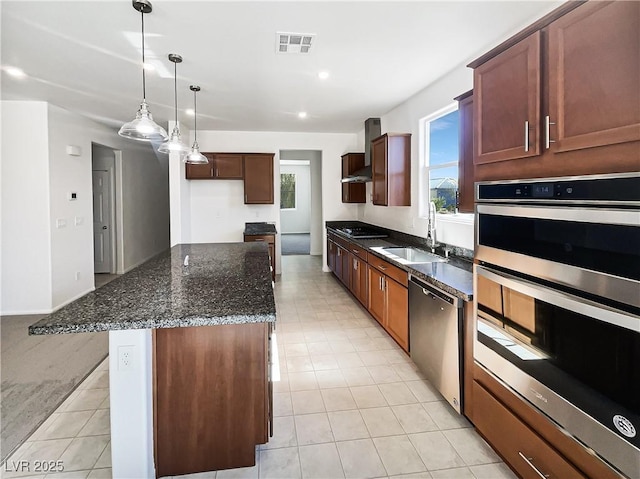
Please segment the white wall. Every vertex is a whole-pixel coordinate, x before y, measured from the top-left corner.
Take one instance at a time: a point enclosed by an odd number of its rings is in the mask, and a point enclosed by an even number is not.
[[[121,211],[116,220],[120,242],[118,250],[118,270],[123,273],[169,246],[168,160],[165,156],[157,157],[150,145],[121,139],[112,129],[52,105],[40,102],[2,102],[2,256],[5,261],[2,265],[2,314],[26,314],[38,312],[50,312],[93,289],[92,181],[91,176],[91,143],[97,143],[119,150],[116,162],[116,205]],[[79,146],[81,156],[70,156],[65,152],[68,145]],[[76,201],[68,201],[69,192],[77,192]],[[57,219],[67,222],[65,227],[57,228]],[[34,126],[26,126],[27,117],[35,120]],[[75,218],[82,220],[76,225]]]
[[[323,165],[321,152],[313,152],[316,157],[310,161],[311,177],[311,207],[310,230],[310,255],[322,255],[323,247],[326,243],[325,238],[325,229],[323,221],[322,198],[323,193],[322,188],[322,167]]]
[[[420,120],[454,102],[453,98],[471,89],[473,81],[472,70],[461,65],[391,111],[381,117],[382,132],[407,132],[412,134],[411,141],[411,207],[394,207],[374,206],[371,202],[372,184],[367,182],[367,203],[358,207],[358,219],[363,221],[397,230],[418,236],[426,237],[427,227],[426,212],[420,212],[420,192],[419,187],[420,177],[423,173],[424,166],[420,158]],[[446,218],[442,215],[438,215],[438,220],[436,224],[438,241],[466,248],[473,249],[473,225],[469,215],[461,215],[456,218]],[[362,132],[358,137],[364,143],[364,138]]]
[[[46,102],[22,102],[4,101],[1,105],[1,134],[2,138],[1,157],[1,284],[1,314],[32,314],[49,312],[52,306],[51,287],[51,252],[49,204],[49,170],[47,108]]]
[[[295,209],[280,209],[281,234],[293,233],[310,233],[311,198],[310,189],[311,183],[309,162],[305,165],[296,165],[284,164],[281,159],[280,166],[280,175],[285,174],[294,174],[296,183],[295,188]]]
[[[357,206],[341,203],[341,155],[356,148],[357,134],[223,131],[198,131],[198,141],[202,151],[245,152],[275,153],[274,164],[274,198],[279,198],[279,150],[319,150],[322,156],[322,221],[356,218]],[[238,180],[217,180],[213,181],[190,181],[188,199],[172,192],[172,202],[180,201],[182,215],[190,213],[188,225],[182,225],[181,238],[189,238],[188,242],[241,242],[245,222],[258,221],[274,221],[280,232],[279,202],[269,205],[243,205],[243,182]],[[171,186],[177,191],[182,182],[187,182],[182,173],[177,180],[177,168],[172,168],[171,173]],[[278,234],[276,242],[277,272],[280,272],[280,243]],[[323,241],[323,255],[326,255],[326,242]],[[177,227],[172,219],[172,228]]]

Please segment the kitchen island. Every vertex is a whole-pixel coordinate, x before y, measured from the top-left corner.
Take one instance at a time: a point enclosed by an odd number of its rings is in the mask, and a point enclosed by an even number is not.
[[[253,465],[255,445],[267,442],[271,391],[269,376],[269,338],[276,316],[267,245],[261,243],[177,245],[99,289],[84,296],[31,326],[29,334],[53,334],[109,331],[110,398],[113,477],[131,478],[163,476]]]

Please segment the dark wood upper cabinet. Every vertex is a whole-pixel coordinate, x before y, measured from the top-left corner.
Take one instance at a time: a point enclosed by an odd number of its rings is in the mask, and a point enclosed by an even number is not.
[[[372,165],[373,205],[392,206],[411,206],[411,134],[386,133],[372,141]]]
[[[475,69],[474,74],[475,115],[474,122],[475,162],[479,164],[540,155],[539,137],[541,85],[540,70],[540,55],[541,33],[536,32]]]
[[[214,156],[214,177],[221,179],[243,179],[243,155],[241,154],[215,153]]]
[[[470,91],[454,99],[458,101],[459,119],[459,138],[458,187],[458,211],[465,213],[474,213],[474,177],[473,144],[474,133],[473,126],[473,91]]]
[[[244,154],[244,182],[245,204],[274,204],[274,169],[273,164],[274,158],[274,154]]]
[[[589,2],[552,23],[548,26],[549,102],[548,114],[551,122],[548,148],[555,153],[640,140],[640,2]]]
[[[212,153],[202,153],[208,160],[208,164],[191,164],[187,163],[185,166],[185,173],[186,179],[214,179],[214,166],[213,168],[214,154]]]
[[[243,179],[243,155],[232,153],[202,153],[209,160],[207,164],[186,164],[186,179]]]
[[[342,203],[366,203],[366,187],[365,183],[357,183],[342,183]],[[348,153],[342,156],[342,178],[345,178],[364,167],[364,153]]]
[[[474,69],[474,157],[476,181],[626,172],[640,170],[640,17],[640,2],[570,2],[535,24],[537,29],[527,28],[528,37],[519,34],[471,64]],[[525,151],[525,121],[529,121],[528,137],[529,148]]]

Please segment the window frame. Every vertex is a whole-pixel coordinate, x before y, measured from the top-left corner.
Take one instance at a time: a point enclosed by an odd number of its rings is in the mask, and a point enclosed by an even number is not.
[[[419,195],[419,210],[418,214],[421,219],[427,220],[429,216],[429,204],[431,200],[431,196],[429,176],[431,169],[429,163],[430,137],[430,123],[459,109],[459,104],[455,101],[419,120],[419,179],[418,183]],[[436,212],[436,218],[440,221],[447,221],[458,223],[473,224],[474,214],[456,212],[446,213]],[[450,162],[437,165],[435,169],[442,169],[457,166],[459,172],[460,156],[455,162]],[[458,174],[458,189],[460,179]]]
[[[291,208],[284,208],[280,207],[280,211],[293,211],[297,210],[298,200],[297,173],[284,172],[286,173],[280,172],[280,206],[282,203],[282,175],[290,175],[294,177],[294,206]]]

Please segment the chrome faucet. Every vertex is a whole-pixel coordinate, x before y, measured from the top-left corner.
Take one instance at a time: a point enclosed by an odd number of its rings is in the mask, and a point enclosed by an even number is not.
[[[428,224],[427,241],[427,245],[431,248],[431,252],[434,253],[437,244],[436,237],[436,229],[435,225],[436,215],[436,208],[435,204],[432,200],[429,204]]]

